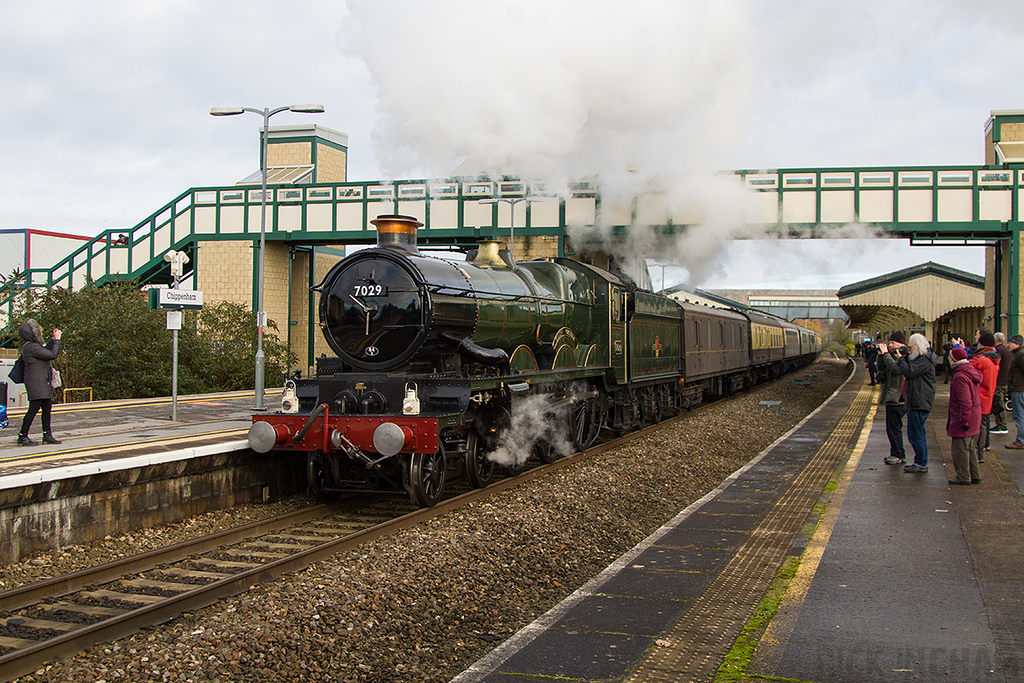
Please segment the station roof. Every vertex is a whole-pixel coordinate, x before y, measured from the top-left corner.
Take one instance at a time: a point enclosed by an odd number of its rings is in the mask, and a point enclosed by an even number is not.
[[[931,323],[949,313],[960,310],[983,309],[985,301],[985,281],[984,277],[932,262],[928,262],[842,287],[838,293],[840,305],[850,318],[849,327],[862,327],[868,330],[900,329],[916,320]]]
[[[860,294],[881,289],[920,278],[929,275],[933,275],[954,282],[984,290],[985,284],[985,277],[932,262],[928,262],[873,278],[846,285],[839,289],[838,294],[840,300]]]

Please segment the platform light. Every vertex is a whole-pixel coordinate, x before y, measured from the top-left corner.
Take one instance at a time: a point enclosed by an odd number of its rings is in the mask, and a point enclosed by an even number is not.
[[[264,410],[265,358],[263,351],[263,332],[267,318],[264,308],[264,287],[267,175],[267,152],[270,117],[283,111],[290,111],[300,113],[324,113],[324,108],[322,104],[309,103],[284,106],[272,109],[267,108],[261,109],[246,107],[212,107],[209,113],[214,116],[231,116],[249,112],[263,116],[261,166],[262,185],[261,200],[261,223],[259,247],[257,325],[257,350],[255,360],[255,410]]]

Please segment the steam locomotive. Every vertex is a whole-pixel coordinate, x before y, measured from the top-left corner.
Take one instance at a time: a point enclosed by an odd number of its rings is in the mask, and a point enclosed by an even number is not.
[[[441,500],[447,482],[464,475],[473,486],[485,487],[501,468],[517,471],[529,457],[549,462],[592,445],[604,428],[621,434],[716,396],[728,395],[811,362],[820,350],[820,337],[809,330],[766,316],[684,303],[640,289],[625,276],[563,257],[516,263],[497,241],[484,241],[461,262],[422,254],[416,244],[417,219],[391,214],[371,221],[377,230],[378,245],[340,260],[318,286],[320,327],[335,356],[318,359],[315,378],[298,379],[287,386],[281,412],[254,415],[247,440],[254,451],[286,450],[307,452],[307,478],[312,493],[327,502],[345,493],[373,491],[407,493],[415,503],[428,508]]]

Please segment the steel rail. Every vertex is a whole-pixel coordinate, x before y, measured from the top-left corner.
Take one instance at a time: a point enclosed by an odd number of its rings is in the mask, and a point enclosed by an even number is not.
[[[329,506],[317,505],[218,532],[198,538],[159,548],[136,555],[0,592],[0,612],[17,610],[50,598],[58,597],[81,590],[90,585],[104,583],[132,574],[150,570],[160,565],[177,562],[195,554],[208,552],[221,546],[236,543],[321,517],[330,512]]]
[[[271,582],[331,556],[455,510],[568,466],[584,461],[681,420],[685,412],[644,428],[607,441],[549,464],[541,464],[517,475],[442,501],[433,507],[417,510],[278,559],[108,619],[80,627],[61,635],[0,656],[0,682],[5,682],[32,672],[48,662],[75,654],[97,643],[117,640],[147,627],[170,621],[185,612],[195,611],[242,592],[259,583]],[[332,505],[315,506],[178,544],[0,593],[0,612],[28,607],[44,599],[68,594],[89,586],[112,581],[217,548],[335,513],[365,502],[366,495]],[[694,412],[712,404],[705,404],[689,412]]]

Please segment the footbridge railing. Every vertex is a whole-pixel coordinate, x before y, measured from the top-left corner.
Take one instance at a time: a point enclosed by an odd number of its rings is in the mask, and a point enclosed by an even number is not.
[[[530,196],[532,201],[514,204],[516,236],[542,236],[559,241],[559,254],[565,254],[567,226],[605,225],[622,234],[639,223],[666,234],[686,231],[695,220],[693,207],[669,206],[665,190],[643,194],[621,207],[602,201],[596,180],[573,183],[556,195],[546,183],[513,179],[455,179],[376,181],[273,187],[267,189],[267,239],[313,244],[369,243],[375,239],[371,220],[383,212],[413,215],[425,224],[419,231],[422,244],[471,244],[477,239],[509,234],[510,202],[480,204],[482,198]],[[829,237],[831,227],[858,224],[918,240],[1000,240],[1021,229],[1020,203],[1024,195],[1024,168],[1010,167],[960,166],[804,168],[735,171],[721,174],[752,194],[746,221],[770,232]],[[163,253],[202,240],[257,240],[260,231],[261,191],[257,186],[237,185],[189,189],[131,228],[106,230],[52,267],[26,270],[19,281],[0,293],[0,325],[12,316],[15,297],[26,288],[81,287],[86,283],[138,278],[144,281],[164,273]]]

